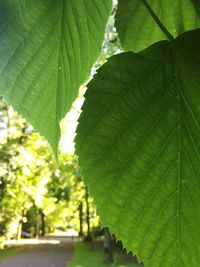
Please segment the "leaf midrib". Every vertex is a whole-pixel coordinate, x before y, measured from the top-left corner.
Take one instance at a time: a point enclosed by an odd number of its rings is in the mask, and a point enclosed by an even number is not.
[[[61,64],[62,54],[62,41],[64,37],[64,19],[65,15],[64,6],[64,1],[66,0],[61,0],[61,11],[62,9],[60,20],[60,34],[59,38],[60,38],[59,42],[60,42],[58,54],[57,72],[57,86],[56,91],[55,108],[55,124],[59,124],[60,116],[61,112],[59,112],[60,107],[59,106],[59,89],[58,91],[59,85],[58,86],[59,80],[59,69]],[[56,149],[57,145],[57,137],[56,139],[57,133],[57,127],[55,127],[54,130],[54,146]],[[62,106],[61,107],[62,109]],[[56,152],[57,154],[57,151]]]

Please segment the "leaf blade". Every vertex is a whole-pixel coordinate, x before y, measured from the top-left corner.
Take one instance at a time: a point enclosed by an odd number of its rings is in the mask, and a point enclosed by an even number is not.
[[[163,34],[150,15],[146,9],[142,1],[136,0],[119,0],[117,13],[116,16],[116,26],[122,46],[125,51],[133,50],[135,52],[141,51],[150,45],[161,40],[165,40],[166,36]],[[157,1],[149,0],[148,2],[151,7],[155,13],[170,33],[175,37],[176,37],[186,31],[196,29],[200,27],[200,18],[198,10],[198,4],[194,5],[191,0],[188,0],[179,2],[171,0]]]
[[[88,87],[86,98],[78,128],[76,149],[84,177],[97,204],[98,210],[104,225],[109,227],[123,243],[126,248],[132,251],[144,261],[145,266],[198,266],[199,258],[199,238],[200,233],[196,222],[200,220],[199,193],[199,175],[200,171],[199,162],[200,143],[199,138],[199,62],[199,51],[200,37],[199,30],[185,34],[177,38],[173,44],[163,41],[137,54],[129,52],[112,57],[100,70]],[[177,80],[181,84],[177,86]]]
[[[80,85],[84,83],[88,78],[90,74],[90,69],[100,53],[104,35],[104,29],[111,10],[112,1],[79,1],[64,0],[54,1],[50,0],[46,1],[30,1],[27,3],[20,1],[11,0],[13,1],[3,1],[0,5],[1,21],[0,54],[1,58],[0,69],[0,94],[40,132],[50,143],[54,151],[57,151],[57,147],[60,135],[59,122],[70,108],[72,103],[77,96]]]

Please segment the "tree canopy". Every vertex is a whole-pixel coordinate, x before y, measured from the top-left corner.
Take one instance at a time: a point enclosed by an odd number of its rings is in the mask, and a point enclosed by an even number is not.
[[[65,231],[71,229],[78,233],[82,227],[82,234],[87,234],[87,225],[86,218],[87,216],[86,189],[80,174],[76,156],[59,151],[59,163],[56,162],[46,141],[42,138],[34,130],[27,122],[15,113],[5,102],[1,101],[0,106],[1,135],[0,138],[0,233],[0,247],[3,240],[9,238],[20,238],[23,231],[33,237],[50,233],[55,229]],[[99,221],[93,201],[90,197],[90,211],[91,229],[97,226]],[[79,209],[80,203],[82,206],[82,226],[80,223]]]

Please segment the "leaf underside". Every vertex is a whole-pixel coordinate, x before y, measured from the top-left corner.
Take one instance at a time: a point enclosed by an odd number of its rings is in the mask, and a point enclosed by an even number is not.
[[[2,0],[0,6],[0,94],[21,114],[48,140],[56,153],[60,135],[59,122],[70,108],[72,103],[77,96],[80,85],[84,83],[89,76],[91,67],[100,54],[102,42],[104,37],[104,30],[111,10],[112,4],[112,0],[75,0],[31,0],[27,1],[11,0]]]
[[[137,54],[130,52],[120,54],[113,57],[100,69],[94,79],[89,83],[82,114],[79,121],[76,142],[76,151],[79,156],[79,161],[85,181],[89,186],[90,192],[95,198],[100,216],[104,226],[109,226],[111,230],[123,243],[126,248],[136,254],[140,259],[144,261],[145,267],[198,267],[200,263],[200,176],[200,62],[200,30],[184,33],[172,43],[165,41],[160,42]]]
[[[122,46],[126,51],[131,50],[135,52],[140,51],[152,44],[161,40],[165,40],[166,36],[162,32],[156,24],[142,2],[142,0],[119,0],[117,13],[116,18],[116,26]],[[198,0],[184,0],[180,1],[172,0],[163,0],[161,1],[149,0],[147,1],[155,13],[164,25],[173,36],[176,37],[186,31],[196,29],[200,27],[200,5]]]

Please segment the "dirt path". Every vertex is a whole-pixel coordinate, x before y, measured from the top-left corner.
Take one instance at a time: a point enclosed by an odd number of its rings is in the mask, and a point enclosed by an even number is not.
[[[8,259],[2,262],[0,262],[0,267],[66,267],[68,263],[72,256],[73,250],[73,241],[61,241],[61,243],[59,244],[42,244],[31,246],[30,246],[26,249],[21,251],[19,254],[15,255]]]

